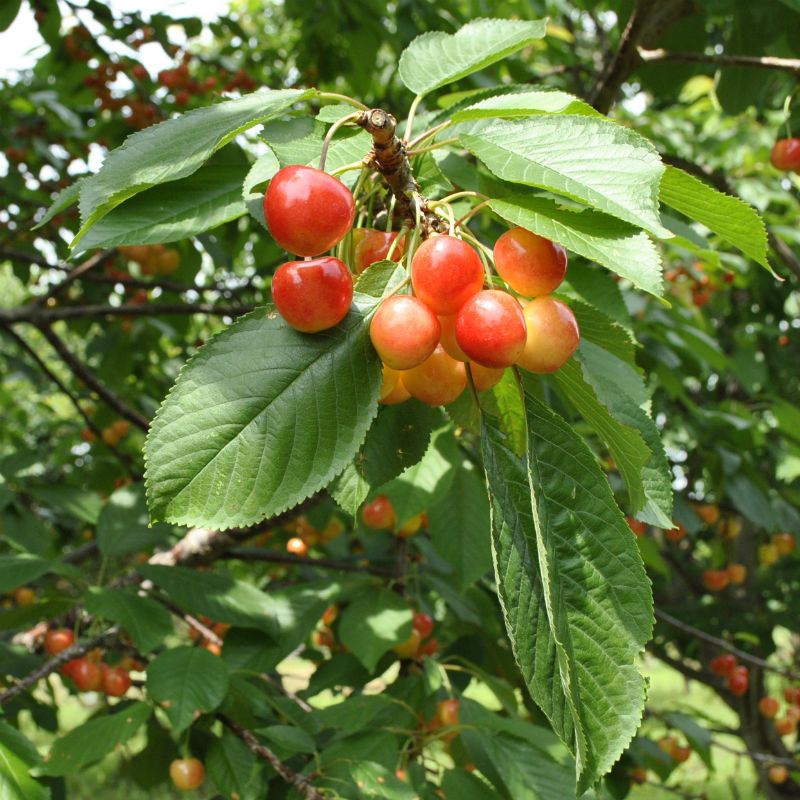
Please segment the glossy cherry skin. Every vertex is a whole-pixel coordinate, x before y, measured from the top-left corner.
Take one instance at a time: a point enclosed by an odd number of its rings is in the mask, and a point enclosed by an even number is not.
[[[419,632],[422,639],[427,639],[433,631],[434,627],[434,621],[431,616],[423,612],[416,612],[413,617],[412,622],[412,627]]]
[[[771,162],[777,169],[784,170],[800,170],[800,137],[778,139],[771,152]]]
[[[121,697],[125,695],[130,687],[132,682],[127,670],[119,667],[113,667],[106,670],[103,678],[102,687],[105,694],[114,697]]]
[[[462,362],[466,362],[470,359],[459,346],[456,337],[456,328],[457,314],[442,316],[438,317],[441,326],[440,343],[444,350],[453,358]]]
[[[563,282],[567,268],[567,252],[562,246],[518,226],[506,232],[497,239],[493,252],[496,271],[513,290],[527,297],[537,297],[551,293]]]
[[[355,216],[355,204],[350,190],[338,179],[322,171],[308,166],[294,165],[281,169],[271,180],[264,197],[264,213],[269,230],[278,244],[290,253],[300,256],[316,256],[332,248],[343,238],[352,226]]]
[[[527,329],[527,338],[524,350],[517,363],[523,368],[536,373],[546,374],[558,370],[572,355],[579,345],[580,335],[576,319],[570,308],[564,303],[550,296],[533,299],[523,310]]]
[[[429,405],[446,405],[457,399],[467,385],[466,371],[464,363],[451,358],[439,344],[429,358],[420,365],[403,373],[401,380],[411,396]]]
[[[479,291],[483,285],[484,275],[482,263],[476,251],[464,241],[447,235],[437,235],[422,243],[412,258],[411,277],[415,295],[437,315],[449,315],[457,313],[466,300]]]
[[[373,264],[386,259],[393,243],[398,236],[398,232],[389,232],[366,228],[358,228],[353,231],[354,246],[353,255],[353,268],[355,273],[359,274]],[[404,253],[404,236],[393,249],[392,260],[399,262]]]
[[[470,361],[469,368],[476,391],[480,392],[489,390],[501,380],[505,372],[505,368],[496,368],[486,367]]]
[[[336,326],[346,315],[353,299],[353,283],[351,274],[344,263],[336,258],[328,256],[306,261],[287,262],[277,269],[272,280],[272,295],[275,306],[287,323],[297,330],[308,333],[318,332]]]
[[[194,790],[203,784],[205,777],[205,769],[203,763],[199,760],[195,758],[177,759],[171,762],[169,770],[170,777],[173,783],[179,790],[186,791]]]
[[[439,320],[428,307],[417,298],[406,295],[396,295],[383,301],[373,317],[370,326],[370,337],[373,345],[384,364],[395,370],[406,370],[419,365],[429,357],[438,344],[441,330]]]
[[[366,527],[376,530],[385,530],[394,528],[397,522],[395,510],[389,498],[384,495],[379,495],[362,507],[362,521]]]
[[[383,368],[383,377],[379,397],[379,402],[388,405],[394,405],[409,399],[410,395],[402,383],[400,372],[384,365]]]
[[[98,691],[102,688],[103,680],[103,669],[100,664],[85,658],[77,660],[71,670],[70,675],[80,691]]]
[[[518,301],[506,292],[495,290],[484,290],[470,297],[459,310],[456,322],[456,337],[458,345],[471,360],[482,366],[496,369],[511,366],[521,356],[526,344],[526,324],[522,309]]]
[[[56,655],[74,644],[74,632],[69,629],[63,628],[61,629],[53,629],[48,631],[45,637],[44,646],[45,651],[51,655]]]

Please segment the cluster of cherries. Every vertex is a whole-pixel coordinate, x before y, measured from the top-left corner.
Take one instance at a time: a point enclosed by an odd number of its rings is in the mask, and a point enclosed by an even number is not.
[[[723,653],[713,658],[709,664],[711,671],[717,676],[726,679],[729,691],[736,696],[741,696],[747,693],[749,686],[749,672],[747,667],[739,664],[735,656],[729,653]]]
[[[410,637],[406,640],[394,646],[392,650],[400,659],[409,660],[419,659],[437,654],[439,647],[438,642],[435,638],[430,638],[434,630],[435,624],[431,616],[423,612],[416,612],[412,619],[412,629]]]
[[[378,531],[389,531],[402,538],[409,538],[428,526],[427,513],[422,512],[411,517],[398,526],[397,514],[391,501],[387,496],[380,494],[364,505],[361,512],[362,520],[365,527]]]
[[[138,264],[143,275],[152,275],[167,276],[173,273],[179,266],[181,261],[180,252],[175,248],[169,248],[161,244],[119,246],[118,251],[127,260]]]
[[[691,270],[681,267],[669,270],[665,274],[665,279],[669,282],[674,284],[676,289],[680,291],[689,290],[692,302],[696,307],[701,308],[709,303],[712,299],[714,294],[720,287],[719,283],[714,280],[705,272],[705,268],[702,262],[695,261]],[[734,273],[726,272],[723,276],[724,283],[729,284],[733,283],[735,279]]]
[[[384,365],[381,401],[389,405],[413,397],[434,406],[452,403],[468,385],[467,365],[478,392],[490,388],[500,380],[506,367],[516,364],[532,372],[549,373],[559,369],[574,352],[580,341],[578,323],[568,305],[548,295],[564,280],[568,256],[562,247],[519,227],[502,234],[492,251],[497,273],[521,299],[504,290],[483,289],[487,277],[476,249],[454,235],[436,235],[423,242],[413,255],[410,273],[413,295],[397,294],[382,301],[370,324],[370,338]],[[288,324],[308,334],[325,330],[343,321],[354,297],[352,273],[340,258],[320,255],[337,245],[351,229],[356,215],[353,196],[342,182],[319,169],[294,165],[280,170],[271,181],[264,196],[264,214],[271,233],[280,247],[307,260],[283,263],[272,277],[272,296],[276,307]],[[367,229],[355,241],[356,273],[404,247],[394,234]]]
[[[782,138],[776,141],[771,152],[771,161],[774,167],[781,170],[792,171],[800,173],[800,137],[793,137],[789,138]]]

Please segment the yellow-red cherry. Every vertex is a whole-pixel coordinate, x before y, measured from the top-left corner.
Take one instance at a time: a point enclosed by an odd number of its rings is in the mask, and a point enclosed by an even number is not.
[[[80,691],[98,691],[102,688],[103,682],[103,669],[100,663],[92,661],[87,658],[82,658],[77,660],[71,668],[69,675],[73,680]]]
[[[500,368],[511,366],[521,356],[526,344],[526,324],[522,309],[518,301],[507,292],[496,290],[484,290],[470,297],[462,306],[458,313],[456,323],[456,338],[459,346],[471,360],[485,367]]]
[[[458,725],[459,721],[459,700],[455,699],[449,699],[438,702],[437,706],[436,716],[435,718],[441,727],[448,727]]]
[[[384,495],[379,495],[362,507],[362,521],[366,527],[376,530],[385,530],[394,528],[397,522],[395,510],[389,498]]]
[[[181,791],[191,791],[201,786],[205,779],[205,769],[203,764],[199,759],[193,758],[186,759],[177,759],[172,761],[169,768],[170,777],[174,785]]]
[[[493,251],[496,271],[513,290],[527,297],[537,297],[551,293],[563,282],[567,268],[567,252],[562,246],[523,228],[517,227],[502,234],[496,242]]]
[[[336,326],[346,315],[353,299],[353,283],[351,274],[344,263],[335,257],[328,256],[306,261],[287,262],[279,267],[272,278],[272,295],[275,306],[287,323],[297,330],[308,333],[318,332]]]
[[[396,295],[383,301],[372,319],[370,326],[370,336],[373,346],[384,363],[389,367],[396,370],[406,370],[419,365],[429,357],[439,342],[441,327],[438,319],[424,303],[415,297],[404,295]]]
[[[129,673],[124,668],[118,667],[111,667],[106,670],[103,676],[102,687],[105,694],[114,697],[121,697],[126,694],[132,683]]]
[[[56,655],[74,644],[74,634],[71,629],[61,628],[59,629],[51,629],[46,633],[44,643],[44,648],[47,653],[51,655]]]
[[[355,204],[350,190],[338,179],[320,170],[308,166],[292,165],[281,169],[271,180],[264,197],[264,213],[269,230],[278,244],[290,253],[300,256],[317,256],[335,246],[352,227],[355,216]]]
[[[400,372],[383,365],[383,379],[379,396],[379,402],[386,405],[392,405],[401,403],[411,398],[411,396],[402,381]]]
[[[800,170],[800,138],[796,137],[779,139],[772,148],[771,155],[771,162],[777,169],[784,170],[792,170],[796,171]]]
[[[534,299],[526,305],[523,311],[527,329],[527,337],[524,350],[517,363],[524,369],[537,373],[551,373],[563,366],[580,344],[580,335],[577,320],[568,305],[552,297],[546,296]]]
[[[398,232],[387,232],[369,228],[358,228],[353,231],[354,244],[353,257],[353,266],[355,274],[359,274],[373,264],[386,259],[394,241],[398,237]],[[405,236],[397,244],[392,252],[392,260],[399,261],[404,254]]]
[[[489,390],[501,380],[505,372],[505,368],[497,368],[485,367],[474,362],[469,362],[469,368],[476,391],[480,392]]]
[[[411,396],[429,405],[446,405],[456,400],[466,387],[467,381],[465,364],[454,359],[446,353],[442,346],[438,345],[429,358],[418,366],[404,372],[401,377],[402,383]]]
[[[423,242],[414,254],[411,269],[411,277],[415,295],[421,300],[437,315],[449,315],[457,313],[466,300],[479,291],[483,285],[484,275],[482,263],[475,249],[461,239],[447,235],[437,235]]]
[[[466,362],[470,359],[459,346],[456,337],[456,328],[457,314],[452,315],[438,316],[441,328],[440,343],[444,350],[453,358],[462,362]]]

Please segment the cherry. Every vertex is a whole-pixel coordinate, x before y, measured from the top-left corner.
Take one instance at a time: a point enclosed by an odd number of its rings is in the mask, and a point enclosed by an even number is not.
[[[718,655],[711,659],[709,666],[712,672],[719,677],[725,677],[729,676],[737,665],[736,657],[732,654],[727,653]]]
[[[797,721],[790,717],[784,717],[775,720],[774,725],[776,732],[781,736],[786,736],[794,733],[797,729]]]
[[[75,639],[73,631],[65,628],[53,629],[48,631],[45,637],[44,644],[44,648],[47,653],[51,655],[56,655],[65,650],[73,644]]]
[[[647,530],[647,524],[627,515],[626,520],[630,528],[634,534],[638,537],[644,536]]]
[[[102,682],[102,687],[105,694],[114,697],[121,697],[126,694],[132,683],[131,679],[127,671],[120,667],[114,667],[106,670]]]
[[[702,581],[704,586],[708,591],[715,592],[719,592],[726,588],[729,582],[729,578],[727,570],[705,570],[702,574]]]
[[[788,769],[782,765],[774,765],[768,769],[768,780],[772,783],[778,785],[785,783],[788,779],[789,775]]]
[[[393,652],[402,659],[410,659],[416,656],[420,646],[422,637],[418,629],[412,628],[410,637],[406,640],[392,647]]]
[[[459,700],[455,699],[449,699],[438,702],[435,719],[441,727],[449,727],[458,725],[459,721]]]
[[[371,501],[362,508],[362,521],[366,527],[376,530],[385,530],[394,528],[397,522],[394,508],[389,498],[384,495],[378,495]]]
[[[355,205],[351,192],[340,180],[320,170],[308,166],[292,165],[281,169],[271,180],[264,197],[264,213],[269,230],[278,244],[289,252],[299,256],[317,256],[335,246],[346,234],[353,224],[355,216]]]
[[[440,343],[444,350],[453,358],[460,361],[466,362],[470,359],[459,346],[456,337],[456,328],[457,314],[442,316],[438,317],[441,327]]]
[[[401,380],[401,373],[384,365],[383,370],[383,380],[380,391],[379,400],[382,404],[389,405],[398,404],[407,400],[411,397]]]
[[[746,566],[738,563],[730,563],[727,568],[727,573],[730,584],[741,585],[746,581],[747,575],[747,570]]]
[[[323,627],[314,632],[312,639],[316,647],[325,647],[331,649],[333,648],[336,642],[333,632],[329,627]]]
[[[784,690],[784,697],[785,701],[789,704],[797,704],[800,700],[800,687],[788,686]]]
[[[800,138],[795,137],[793,138],[783,138],[778,140],[773,147],[771,153],[771,162],[777,169],[784,170],[792,170],[797,171],[800,167]]]
[[[306,261],[287,262],[279,267],[272,278],[272,296],[277,309],[290,326],[302,332],[311,333],[321,331],[335,326],[346,316],[353,297],[353,284],[350,272],[341,260],[329,256]]]
[[[419,531],[423,524],[424,518],[424,514],[420,513],[411,517],[400,526],[396,532],[397,535],[402,538],[408,538],[414,535]]]
[[[308,547],[306,543],[300,537],[291,537],[286,544],[286,549],[288,553],[303,557],[307,555]]]
[[[13,597],[16,604],[21,607],[30,605],[34,603],[36,599],[36,594],[35,590],[29,587],[20,587],[13,591]]]
[[[526,305],[523,312],[527,329],[527,338],[524,350],[518,361],[519,366],[527,370],[542,374],[554,372],[564,365],[578,347],[580,340],[578,324],[570,308],[564,303],[549,296],[534,299]]]
[[[476,391],[486,391],[496,385],[502,378],[505,372],[505,368],[492,368],[483,366],[474,362],[469,362],[469,368]]]
[[[325,626],[331,626],[338,616],[339,610],[339,605],[333,604],[326,609],[322,616],[322,621]]]
[[[646,783],[648,779],[648,772],[645,768],[637,767],[630,770],[628,774],[632,783],[639,785]]]
[[[521,306],[515,298],[506,292],[495,290],[484,290],[475,294],[464,303],[458,313],[456,323],[456,342],[472,361],[489,368],[501,368],[513,365],[521,355],[526,345],[526,325]]]
[[[484,279],[483,267],[477,252],[467,243],[457,238],[446,235],[437,235],[423,242],[412,257],[411,276],[414,292],[436,315],[449,315],[457,313],[464,303],[481,289]]]
[[[370,336],[373,346],[384,363],[389,367],[396,370],[407,370],[424,362],[431,354],[438,344],[441,330],[439,320],[427,306],[417,298],[405,295],[396,295],[382,302],[370,323]]]
[[[413,617],[412,622],[412,627],[419,632],[422,639],[427,639],[433,631],[434,627],[434,621],[431,616],[423,612],[416,612]]]
[[[733,668],[728,678],[728,687],[732,694],[739,696],[743,695],[747,692],[749,683],[749,673],[747,667],[740,665]]]
[[[80,691],[97,691],[101,689],[103,684],[103,670],[100,664],[85,658],[77,659],[69,674]]]
[[[433,656],[437,654],[439,650],[439,642],[435,639],[431,638],[420,646],[419,651],[419,656]]]
[[[795,537],[789,533],[779,533],[772,536],[772,543],[776,548],[780,556],[784,556],[789,555],[795,548]]]
[[[712,504],[695,504],[693,508],[696,514],[708,525],[713,525],[720,519],[720,511],[719,506]]]
[[[405,372],[402,376],[403,385],[413,397],[429,405],[446,405],[457,399],[466,386],[467,381],[464,363],[451,358],[439,344],[429,358],[419,366]]]
[[[562,246],[518,226],[506,232],[499,237],[495,244],[493,252],[496,271],[513,290],[527,297],[536,297],[553,292],[563,281],[567,267],[567,252]]]
[[[779,701],[775,698],[770,696],[766,696],[761,698],[758,704],[759,712],[766,718],[773,718],[776,716],[779,709]]]
[[[777,546],[773,544],[763,544],[758,547],[758,557],[759,563],[763,566],[770,566],[776,563],[780,556],[780,552]]]
[[[393,243],[398,236],[398,232],[388,232],[367,228],[356,228],[353,232],[355,245],[353,259],[354,273],[359,274],[373,264],[386,259]],[[395,247],[392,256],[394,261],[399,261],[404,253],[404,236]]]
[[[678,763],[683,763],[688,760],[692,752],[691,747],[676,745],[673,749],[671,754],[674,760]]]
[[[169,768],[170,777],[174,785],[180,790],[185,791],[189,791],[197,788],[203,784],[205,777],[205,769],[203,763],[199,760],[195,758],[190,758],[186,759],[177,759],[172,761]]]
[[[684,525],[678,524],[678,527],[664,530],[664,535],[667,540],[673,543],[677,543],[684,539],[687,534],[687,530]]]
[[[660,749],[672,757],[674,749],[678,746],[677,740],[671,736],[665,736],[660,739],[657,744]]]

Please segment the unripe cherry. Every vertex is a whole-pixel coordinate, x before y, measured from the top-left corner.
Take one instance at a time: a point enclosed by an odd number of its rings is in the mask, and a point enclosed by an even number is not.
[[[377,530],[385,530],[394,528],[397,522],[395,510],[389,498],[384,495],[378,495],[371,501],[364,505],[362,509],[362,520],[365,526]]]
[[[194,790],[203,784],[205,777],[205,769],[203,763],[194,757],[187,759],[176,759],[171,762],[169,770],[170,777],[173,783],[179,790],[186,791]]]
[[[773,147],[771,153],[771,162],[777,169],[784,170],[800,170],[800,138],[795,137],[791,138],[783,138],[778,140]]]
[[[480,392],[489,390],[501,380],[505,372],[505,368],[495,368],[485,367],[474,362],[469,362],[469,368],[476,391]]]
[[[484,279],[484,273],[482,263],[476,251],[464,241],[448,235],[437,235],[423,242],[413,256],[411,270],[412,283],[415,295],[437,315],[449,315],[457,313],[464,302],[481,289]]]
[[[359,274],[373,264],[386,259],[394,241],[398,237],[398,232],[388,232],[367,228],[355,228],[353,234],[355,244],[353,254],[353,268],[355,273]],[[403,237],[394,248],[392,255],[393,261],[399,261],[404,253],[405,237]]]
[[[370,336],[373,346],[384,363],[391,368],[397,370],[408,370],[424,362],[431,354],[438,344],[441,330],[439,320],[427,306],[417,298],[406,295],[396,295],[383,301],[373,317],[370,326]]]
[[[526,345],[526,324],[522,309],[518,301],[508,293],[496,290],[484,290],[470,297],[462,306],[458,313],[456,323],[456,337],[458,345],[471,360],[483,366],[491,368],[502,368],[510,366],[521,356]]]
[[[783,532],[785,533],[778,533],[773,535],[772,539],[772,543],[776,548],[780,556],[784,556],[788,555],[795,549],[795,538],[792,534]]]
[[[350,190],[338,179],[320,170],[308,166],[292,165],[281,169],[271,180],[264,197],[264,211],[267,224],[272,235],[280,246],[291,253],[300,256],[316,256],[330,249],[340,241],[352,226],[355,216],[355,204]]]
[[[447,405],[458,398],[466,386],[467,382],[465,365],[449,356],[439,344],[429,358],[420,365],[403,373],[401,380],[411,396],[429,405]]]
[[[780,785],[784,783],[788,780],[789,774],[788,769],[782,765],[774,765],[768,769],[768,778],[770,782],[776,785]]]
[[[737,563],[730,563],[727,568],[728,579],[731,584],[740,585],[746,581],[747,575],[747,569],[745,565]]]
[[[470,359],[459,346],[456,337],[456,328],[457,314],[442,316],[438,317],[441,328],[440,343],[444,350],[453,358],[462,362],[466,362]]]
[[[422,527],[424,519],[424,514],[420,513],[413,516],[408,519],[400,525],[396,532],[396,535],[402,538],[409,538],[417,533]]]
[[[535,298],[525,306],[523,312],[527,329],[527,337],[524,350],[518,361],[519,366],[532,372],[544,374],[554,372],[564,365],[578,347],[580,340],[578,324],[570,308],[564,303],[550,296]]]
[[[302,332],[313,333],[333,327],[344,319],[350,307],[353,296],[353,284],[350,272],[342,261],[334,257],[327,256],[307,261],[287,262],[279,267],[272,278],[272,295],[276,308],[289,325]]]
[[[567,269],[567,251],[561,246],[524,228],[516,227],[502,234],[495,243],[493,253],[496,271],[513,290],[527,297],[537,297],[551,293],[562,283]]]
[[[56,655],[74,644],[74,632],[70,629],[63,628],[59,629],[53,629],[48,631],[45,637],[44,644],[44,648],[47,653],[51,655]]]

